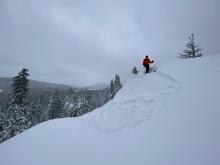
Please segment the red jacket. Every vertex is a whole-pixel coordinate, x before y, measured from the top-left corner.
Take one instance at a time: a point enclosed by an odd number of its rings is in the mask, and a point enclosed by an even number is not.
[[[143,60],[143,64],[146,65],[154,62],[149,59],[150,58],[146,58]]]

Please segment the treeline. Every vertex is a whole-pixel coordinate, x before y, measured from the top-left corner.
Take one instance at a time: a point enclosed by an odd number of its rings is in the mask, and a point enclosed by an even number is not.
[[[116,75],[114,80],[111,80],[109,87],[102,90],[97,90],[79,89],[73,88],[65,89],[59,89],[44,91],[39,90],[41,89],[30,89],[29,85],[30,83],[28,77],[29,77],[28,70],[24,68],[18,75],[13,78],[10,91],[7,98],[4,98],[4,105],[2,102],[0,109],[0,143],[14,136],[35,125],[45,121],[58,118],[69,117],[78,117],[99,107],[102,106],[114,97],[119,90],[121,89],[122,85],[120,81],[120,77]]]

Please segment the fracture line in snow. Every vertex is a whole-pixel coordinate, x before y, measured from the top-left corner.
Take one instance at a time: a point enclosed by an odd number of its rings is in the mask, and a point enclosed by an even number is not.
[[[177,87],[176,87],[175,91],[179,91],[181,88],[180,84],[177,80],[170,76],[162,72],[159,71],[155,72],[159,75],[164,77],[175,83]]]

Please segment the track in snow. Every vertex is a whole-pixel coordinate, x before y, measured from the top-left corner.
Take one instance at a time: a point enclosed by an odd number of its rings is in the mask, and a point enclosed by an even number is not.
[[[82,121],[84,126],[92,128],[98,131],[107,133],[116,132],[121,130],[125,128],[129,128],[133,127],[142,122],[146,121],[150,119],[154,110],[159,108],[160,105],[164,105],[167,103],[162,102],[161,99],[163,97],[168,97],[181,89],[179,82],[172,77],[162,72],[158,72],[152,73],[145,75],[137,75],[129,80],[123,87],[115,97],[114,99],[102,107],[97,109],[91,113],[84,116]],[[139,87],[146,85],[146,89],[142,89]]]

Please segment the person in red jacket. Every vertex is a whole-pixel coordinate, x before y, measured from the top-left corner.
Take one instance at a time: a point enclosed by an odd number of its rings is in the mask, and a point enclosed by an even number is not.
[[[146,55],[143,61],[143,65],[146,69],[146,73],[148,73],[149,69],[149,64],[155,62],[153,60],[151,61],[148,57],[148,55]]]

